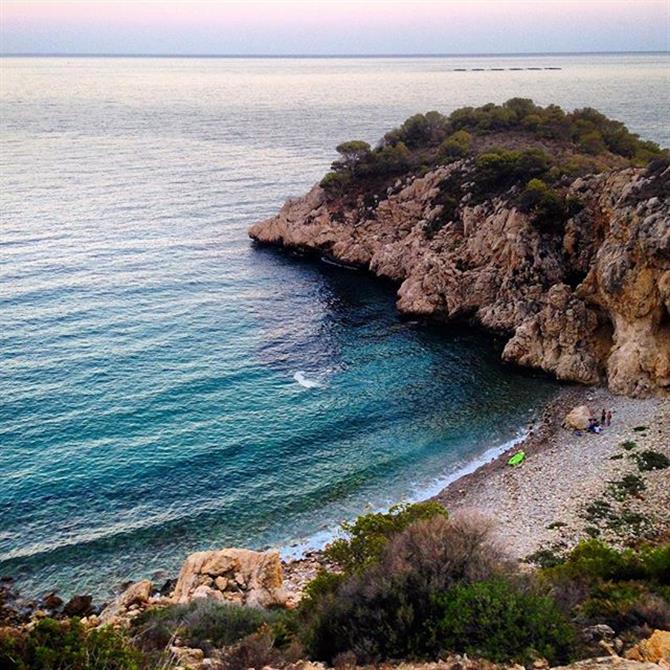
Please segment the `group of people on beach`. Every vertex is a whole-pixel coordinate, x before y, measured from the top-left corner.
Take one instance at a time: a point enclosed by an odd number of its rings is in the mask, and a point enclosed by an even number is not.
[[[609,410],[603,409],[601,414],[601,418],[600,422],[594,417],[589,418],[589,424],[586,430],[593,433],[600,433],[604,427],[608,427],[611,425],[612,417],[612,412]]]

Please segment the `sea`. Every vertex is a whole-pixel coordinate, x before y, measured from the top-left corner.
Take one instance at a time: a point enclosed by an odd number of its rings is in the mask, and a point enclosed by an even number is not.
[[[0,575],[13,576],[25,595],[89,593],[104,599],[128,579],[172,577],[190,552],[228,546],[277,547],[287,557],[324,545],[344,520],[403,501],[421,500],[516,441],[559,386],[543,375],[502,365],[499,341],[473,329],[401,321],[395,310],[395,287],[364,274],[251,244],[248,226],[275,213],[286,198],[302,194],[327,171],[339,142],[353,138],[374,142],[411,114],[524,97],[570,109],[592,105],[646,138],[670,146],[670,54],[658,54],[344,58],[7,57],[0,59]]]

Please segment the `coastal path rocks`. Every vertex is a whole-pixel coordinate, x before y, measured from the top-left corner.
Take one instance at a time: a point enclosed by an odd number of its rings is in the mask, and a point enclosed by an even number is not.
[[[275,551],[258,552],[244,549],[232,548],[225,548],[220,550],[198,552],[190,555],[182,566],[172,599],[176,603],[186,603],[196,598],[208,598],[256,607],[284,606],[287,597],[283,587],[283,573],[279,553]]]

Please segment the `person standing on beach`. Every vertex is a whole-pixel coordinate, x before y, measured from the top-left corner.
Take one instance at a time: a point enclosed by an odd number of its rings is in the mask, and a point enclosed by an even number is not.
[[[611,411],[607,411],[606,420],[606,425],[609,427],[611,424],[612,417],[612,413]]]
[[[606,424],[606,410],[604,409],[603,408],[601,416],[601,420],[600,424],[601,426],[605,426]]]

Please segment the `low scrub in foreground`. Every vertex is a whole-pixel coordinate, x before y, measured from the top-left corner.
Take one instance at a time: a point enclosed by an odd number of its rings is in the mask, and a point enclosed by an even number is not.
[[[143,656],[123,634],[108,628],[86,630],[77,617],[62,622],[47,618],[42,620],[30,631],[6,630],[0,631],[0,667],[12,670],[137,670],[143,667]]]
[[[655,628],[670,629],[670,544],[621,550],[590,539],[563,556],[543,551],[534,555],[541,568],[528,572],[509,559],[492,538],[490,524],[476,517],[449,518],[443,508],[433,502],[395,507],[388,513],[368,514],[343,527],[344,535],[325,551],[334,571],[322,571],[308,586],[298,610],[260,610],[206,600],[145,611],[134,620],[128,635],[106,628],[86,630],[77,619],[40,621],[32,630],[8,629],[0,630],[0,667],[12,670],[140,670],[173,667],[169,648],[177,638],[185,645],[202,649],[208,656],[215,651],[224,670],[283,666],[306,657],[335,664],[374,663],[395,659],[433,660],[449,653],[465,653],[494,661],[531,663],[538,656],[557,664],[600,651],[581,641],[580,628],[607,623],[627,644],[646,636]]]
[[[571,625],[549,597],[534,593],[532,584],[514,571],[512,565],[491,539],[489,525],[481,521],[464,519],[449,520],[441,515],[413,524],[393,538],[377,560],[362,571],[330,582],[331,591],[325,588],[310,596],[302,606],[302,635],[307,648],[315,658],[330,662],[343,653],[353,654],[359,663],[371,663],[394,658],[435,658],[447,651],[477,653],[495,660],[527,660],[539,653],[554,661],[568,660],[574,637]],[[510,616],[499,617],[506,610]]]

